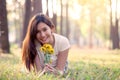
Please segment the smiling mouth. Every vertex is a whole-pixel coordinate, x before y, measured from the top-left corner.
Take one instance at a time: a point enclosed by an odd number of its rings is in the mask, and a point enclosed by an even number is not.
[[[47,38],[45,39],[41,39],[42,42],[44,42],[48,39]]]
[[[40,41],[45,42],[47,40],[42,40]]]

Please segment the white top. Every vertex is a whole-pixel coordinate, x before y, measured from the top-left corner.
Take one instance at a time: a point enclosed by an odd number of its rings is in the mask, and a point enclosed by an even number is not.
[[[54,48],[54,52],[51,56],[52,63],[51,64],[54,68],[56,66],[57,56],[59,53],[60,52],[65,50],[69,48],[70,48],[70,44],[67,38],[58,34],[54,33],[53,33],[55,40]],[[36,48],[39,55],[39,57],[43,59],[44,55],[44,54],[40,52],[40,46],[41,46],[37,41]],[[42,61],[41,65],[43,63]],[[67,63],[66,66],[67,68]],[[41,60],[41,59],[40,58],[40,60]]]

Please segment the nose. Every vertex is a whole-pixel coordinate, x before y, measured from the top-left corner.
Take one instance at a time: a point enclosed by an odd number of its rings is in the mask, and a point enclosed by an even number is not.
[[[45,37],[45,32],[42,31],[41,33],[41,37]]]

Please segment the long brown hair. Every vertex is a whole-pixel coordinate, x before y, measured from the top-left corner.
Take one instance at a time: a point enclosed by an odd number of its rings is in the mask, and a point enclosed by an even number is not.
[[[36,37],[37,31],[37,27],[38,23],[42,22],[48,25],[51,29],[55,27],[53,23],[49,17],[41,13],[37,14],[31,18],[31,19],[28,26],[27,33],[23,42],[22,47],[22,60],[26,67],[30,72],[32,66],[34,69],[34,61],[37,54],[36,48],[35,41],[37,38]]]

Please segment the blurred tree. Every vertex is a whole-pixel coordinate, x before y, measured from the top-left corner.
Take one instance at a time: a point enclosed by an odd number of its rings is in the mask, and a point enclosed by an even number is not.
[[[47,7],[46,15],[49,16],[48,4],[48,0],[46,0],[46,9]]]
[[[57,18],[56,11],[56,7],[54,10],[54,6],[57,6],[55,1],[57,0],[52,0],[52,9],[53,15],[52,20],[55,26],[56,33],[57,31],[57,27],[56,29],[57,25]]]
[[[13,20],[15,29],[16,38],[15,43],[19,45],[21,45],[21,38],[22,34],[21,33],[22,27],[20,26],[23,26],[23,19],[20,17],[23,17],[23,13],[22,9],[23,11],[23,6],[22,1],[17,0],[13,0],[13,4],[15,5],[14,8],[13,12],[11,13],[15,14],[14,19],[13,17],[14,22]]]
[[[57,24],[57,17],[56,13],[53,13],[53,15],[52,20],[55,26],[56,33],[58,31],[56,30]]]
[[[37,13],[41,13],[42,11],[42,0],[32,0],[31,3],[31,17]]]
[[[25,16],[24,14],[25,18],[24,16],[24,23],[23,21],[24,25],[23,23],[23,28],[22,41],[24,40],[26,34],[29,21],[31,13],[31,0],[25,0]]]
[[[95,46],[93,45],[97,45],[93,43],[95,43],[95,39],[97,39],[100,41],[98,42],[104,41],[103,40],[107,41],[109,36],[109,31],[108,33],[109,27],[109,18],[107,17],[109,17],[108,13],[109,15],[108,6],[108,0],[97,0],[99,1],[95,0],[78,0],[79,5],[81,6],[80,21],[78,23],[81,27],[80,26],[82,36],[84,37],[88,37],[87,38],[85,38],[89,40],[86,40],[88,45],[91,48]],[[100,45],[102,45],[105,43],[102,42],[102,44],[100,43]],[[97,46],[99,46],[98,44]]]
[[[68,15],[69,9],[68,11],[69,7],[69,1],[67,0],[66,3],[66,35],[69,40],[70,29],[69,22],[69,13]]]
[[[16,0],[6,0],[7,2],[6,1],[7,7],[7,14],[8,20],[9,34],[10,37],[9,38],[10,43],[12,43],[17,44],[20,48],[22,38],[20,37],[22,36],[21,32],[23,27],[22,28],[23,24],[23,17],[24,19],[23,15],[24,11],[23,13],[24,6],[22,5],[24,5],[24,1]]]
[[[60,34],[64,35],[63,34],[63,7],[62,0],[60,0],[61,11],[60,24]]]
[[[108,0],[110,1],[110,10],[111,8],[110,17],[110,38],[112,42],[112,49],[120,48],[119,45],[119,36],[118,29],[119,31],[118,26],[118,21],[119,21],[117,16],[118,14],[117,8],[118,4],[117,6],[118,1],[117,3],[118,0],[116,0],[115,6],[116,4],[115,11],[116,12],[113,12],[112,5],[112,0]],[[115,23],[113,23],[113,21],[114,19],[112,18],[115,18]],[[112,17],[113,13],[115,13],[115,16],[113,17],[113,15]]]
[[[9,39],[9,34],[8,36],[9,31],[8,33],[8,27],[7,14],[6,4],[6,0],[0,0],[0,48],[2,49],[3,53],[10,53]],[[2,32],[2,33],[1,34],[1,32]]]

